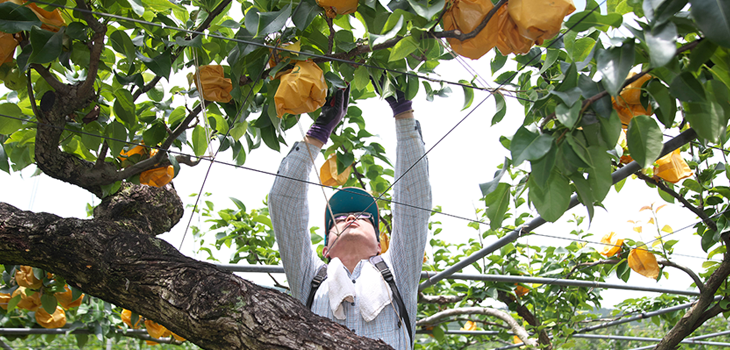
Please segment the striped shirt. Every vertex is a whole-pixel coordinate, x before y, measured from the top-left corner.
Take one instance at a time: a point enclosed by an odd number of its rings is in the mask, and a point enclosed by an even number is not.
[[[419,126],[414,118],[396,119],[397,143],[397,156],[395,170],[395,179],[399,179],[394,188],[392,212],[393,216],[393,230],[389,249],[383,256],[394,276],[411,321],[410,327],[414,335],[417,306],[417,291],[427,237],[427,227],[431,205],[431,189],[428,176],[428,163],[425,157],[419,161],[425,152]],[[269,195],[269,209],[284,268],[293,297],[305,303],[311,288],[311,282],[320,266],[324,264],[312,248],[308,226],[309,211],[307,199],[307,181],[313,165],[312,160],[321,151],[318,147],[298,141],[281,163],[276,179]],[[356,296],[354,303],[344,303],[345,320],[337,320],[329,307],[328,280],[324,281],[316,293],[312,308],[313,313],[326,317],[354,331],[358,335],[382,340],[399,350],[413,349],[413,345],[405,328],[399,326],[396,303],[386,306],[372,322],[365,322],[359,312],[359,301]],[[360,277],[363,265],[371,262],[362,259],[351,273],[346,270],[353,283],[365,283],[369,285],[386,284],[381,275],[378,280],[372,281]],[[401,179],[402,173],[412,167]]]

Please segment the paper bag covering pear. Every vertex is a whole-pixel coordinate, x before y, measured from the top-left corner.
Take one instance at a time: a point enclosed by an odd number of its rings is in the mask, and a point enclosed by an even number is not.
[[[281,76],[279,86],[274,97],[277,114],[280,119],[285,113],[296,114],[309,113],[315,111],[325,104],[327,92],[327,86],[322,71],[314,62],[308,61],[299,61],[294,68]]]

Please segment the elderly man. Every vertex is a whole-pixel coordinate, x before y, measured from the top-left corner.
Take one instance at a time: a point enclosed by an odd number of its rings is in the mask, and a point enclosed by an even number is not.
[[[282,162],[269,196],[270,213],[286,274],[293,296],[307,305],[315,313],[342,324],[359,335],[382,340],[397,349],[412,349],[414,342],[413,338],[417,308],[417,290],[427,236],[427,226],[431,205],[431,192],[428,176],[428,166],[424,154],[424,147],[418,122],[414,118],[410,101],[399,91],[395,97],[386,98],[393,110],[397,134],[397,154],[393,203],[393,228],[390,246],[386,253],[380,255],[378,208],[374,198],[362,189],[352,188],[339,189],[330,199],[324,211],[325,236],[323,254],[330,262],[326,265],[312,249],[308,227],[309,214],[306,183],[312,170],[313,162],[335,127],[346,113],[349,96],[349,89],[337,91],[326,103],[317,119],[302,142],[296,143]]]

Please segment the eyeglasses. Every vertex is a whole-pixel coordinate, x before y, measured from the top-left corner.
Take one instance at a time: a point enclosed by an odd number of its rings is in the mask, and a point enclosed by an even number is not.
[[[354,212],[352,213],[343,213],[335,214],[334,217],[334,225],[339,224],[346,221],[351,216],[353,217],[357,220],[368,220],[373,224],[372,216],[370,213],[364,212]]]

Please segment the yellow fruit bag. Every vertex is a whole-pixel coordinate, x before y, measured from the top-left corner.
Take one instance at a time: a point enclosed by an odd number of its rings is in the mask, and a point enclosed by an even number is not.
[[[83,294],[75,300],[71,300],[72,296],[72,291],[67,284],[65,287],[65,292],[58,292],[54,294],[59,304],[65,309],[67,309],[80,306],[83,300],[84,294]]]
[[[66,325],[66,320],[65,311],[59,306],[57,306],[55,311],[52,315],[47,312],[43,308],[39,308],[36,312],[35,317],[38,324],[45,328],[60,328]]]
[[[299,61],[294,68],[282,75],[280,79],[280,84],[276,92],[274,97],[277,115],[280,119],[285,113],[296,114],[308,113],[315,111],[325,104],[327,92],[327,86],[321,69],[313,61]]]
[[[15,49],[18,45],[18,41],[15,38],[14,34],[6,33],[4,32],[0,32],[0,64],[10,62],[13,60]]]
[[[224,78],[224,71],[222,66],[218,65],[205,65],[199,67],[199,71],[195,74],[194,81],[196,86],[205,100],[227,103],[231,100],[232,83],[230,79]],[[202,84],[202,90],[199,85]]]
[[[660,271],[655,255],[644,248],[631,249],[628,259],[628,264],[631,269],[640,274],[646,277],[656,279]]]
[[[340,186],[347,182],[347,181],[351,172],[352,165],[348,166],[342,173],[337,173],[337,160],[336,153],[333,153],[325,162],[322,166],[320,170],[320,180],[323,185],[328,186]]]
[[[171,164],[170,166],[152,169],[142,172],[139,179],[140,183],[145,185],[157,187],[162,187],[169,183],[174,177],[174,168]]]
[[[510,16],[508,10],[503,5],[493,17],[490,21],[490,25],[493,21],[496,27],[496,39],[495,44],[502,54],[503,55],[507,55],[511,53],[520,54],[524,54],[528,53],[533,45],[533,41],[521,35],[517,26]]]
[[[470,33],[480,24],[487,14],[493,7],[491,1],[487,0],[450,0],[446,3],[452,5],[446,12],[443,17],[444,29],[448,31],[454,30],[458,30],[464,33]],[[494,15],[485,28],[474,38],[463,41],[453,38],[447,39],[453,50],[460,55],[473,59],[477,59],[485,54],[495,46],[499,30]]]
[[[576,10],[572,0],[510,0],[508,4],[508,9],[509,15],[519,29],[519,33],[524,37],[540,45],[546,39],[550,39],[559,33],[564,17]]]
[[[358,4],[358,0],[317,0],[318,5],[325,9],[326,14],[329,18],[333,18],[337,15],[344,15],[353,13],[357,10]]]
[[[657,167],[654,168],[654,174],[659,177],[669,182],[676,183],[683,179],[684,179],[693,175],[693,173],[688,165],[680,155],[680,149],[675,149],[674,151],[661,158],[656,161]]]

